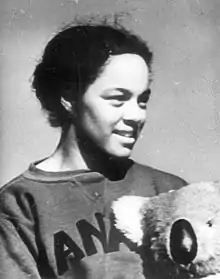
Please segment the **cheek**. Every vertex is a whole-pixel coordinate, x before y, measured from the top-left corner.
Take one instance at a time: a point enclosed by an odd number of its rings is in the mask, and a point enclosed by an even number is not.
[[[143,122],[145,123],[147,115],[147,108],[146,108],[142,110],[142,114]]]
[[[122,111],[118,108],[114,107],[110,105],[105,102],[100,102],[100,103],[93,106],[87,108],[86,112],[88,120],[92,122],[97,125],[102,126],[107,128],[108,127],[112,125],[114,126],[122,117]]]
[[[141,129],[139,130],[142,130],[144,125],[145,125],[146,119],[146,113],[144,113],[143,120],[142,119],[140,127]]]
[[[122,113],[121,112],[119,108],[115,108],[109,105],[108,105],[104,102],[100,102],[100,103],[93,106],[88,106],[84,108],[84,113],[82,114],[83,122],[83,126],[90,130],[92,133],[101,134],[109,134],[117,123],[120,121]]]
[[[144,125],[146,121],[146,113],[147,115],[146,110],[143,110],[141,113],[141,117],[140,124],[139,129],[140,127],[140,132],[142,130]]]

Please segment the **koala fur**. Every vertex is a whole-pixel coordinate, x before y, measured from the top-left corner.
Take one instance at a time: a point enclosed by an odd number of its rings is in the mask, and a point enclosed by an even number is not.
[[[143,266],[146,278],[168,279],[175,278],[179,279],[188,278],[199,278],[220,279],[220,182],[202,182],[192,184],[176,190],[153,197],[123,196],[113,203],[112,207],[115,218],[115,225],[128,239],[137,244],[141,256],[143,261]]]

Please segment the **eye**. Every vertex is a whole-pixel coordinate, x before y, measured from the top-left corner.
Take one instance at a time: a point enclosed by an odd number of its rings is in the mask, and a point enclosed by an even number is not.
[[[112,106],[119,107],[123,105],[125,101],[125,100],[124,96],[120,95],[116,95],[118,96],[112,96],[108,98],[109,102]]]
[[[117,107],[119,107],[123,105],[129,98],[129,94],[127,94],[121,90],[114,89],[114,90],[107,91],[107,94],[103,96],[104,99],[108,101],[110,105]]]
[[[139,102],[139,107],[143,109],[146,109],[147,105],[147,102]]]

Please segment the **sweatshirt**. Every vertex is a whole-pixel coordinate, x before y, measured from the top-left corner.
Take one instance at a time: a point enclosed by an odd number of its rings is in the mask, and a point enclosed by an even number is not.
[[[110,181],[99,173],[87,171],[46,172],[37,168],[36,163],[32,163],[26,171],[1,188],[0,193],[0,279],[35,279],[80,278],[84,279],[143,278],[141,262],[135,250],[134,245],[115,229],[111,209],[111,202],[123,195],[153,196],[186,185],[185,181],[178,177],[134,162],[124,178],[119,181]]]

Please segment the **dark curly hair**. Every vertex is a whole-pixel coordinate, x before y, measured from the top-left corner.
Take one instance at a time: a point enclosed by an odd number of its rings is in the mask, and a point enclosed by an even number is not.
[[[119,24],[109,24],[103,23],[99,24],[83,23],[66,27],[62,30],[50,40],[45,49],[41,60],[34,70],[32,86],[43,108],[48,114],[49,122],[52,127],[62,127],[66,124],[70,123],[71,119],[71,115],[63,106],[61,102],[61,96],[72,103],[76,103],[79,98],[95,80],[99,76],[103,69],[106,62],[111,55],[118,55],[127,53],[140,55],[145,61],[151,71],[152,54],[147,45],[141,38],[129,31]]]

